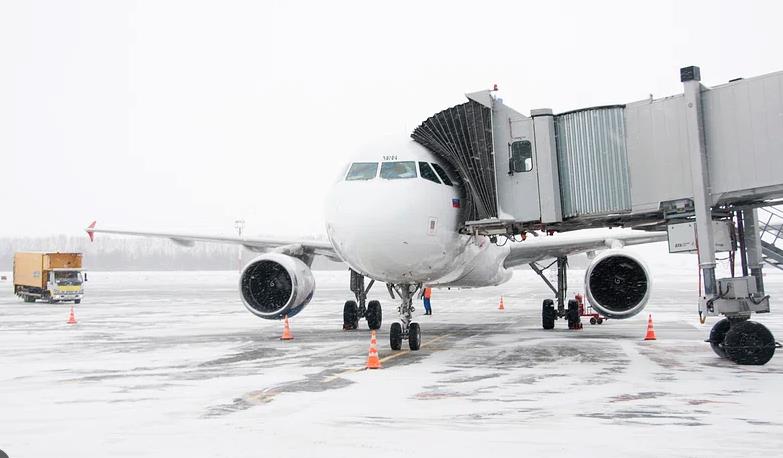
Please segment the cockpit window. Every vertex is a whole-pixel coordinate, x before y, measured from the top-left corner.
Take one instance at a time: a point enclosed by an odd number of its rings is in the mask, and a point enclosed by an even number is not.
[[[420,176],[424,179],[440,184],[441,183],[437,176],[428,163],[424,162],[419,162],[419,168]]]
[[[449,186],[453,186],[453,184],[447,175],[444,169],[439,165],[435,163],[431,163],[433,167],[444,184]]]
[[[378,163],[374,162],[357,162],[352,164],[345,179],[346,181],[363,180],[369,180],[375,178],[377,171]]]
[[[383,162],[381,166],[380,177],[384,179],[396,179],[415,178],[417,177],[416,170],[416,166],[414,161],[405,161],[403,162]]]

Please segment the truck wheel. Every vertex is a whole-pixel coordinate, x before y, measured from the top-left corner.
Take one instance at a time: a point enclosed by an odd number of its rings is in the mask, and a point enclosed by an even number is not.
[[[74,300],[75,305],[76,304],[80,304],[81,303],[81,299],[78,299]]]
[[[29,303],[35,302],[35,297],[25,295],[23,298],[24,302]]]

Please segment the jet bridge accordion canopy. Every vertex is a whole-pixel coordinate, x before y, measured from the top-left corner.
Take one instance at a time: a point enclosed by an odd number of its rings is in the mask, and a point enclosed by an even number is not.
[[[470,99],[469,102],[444,110],[430,117],[414,130],[412,138],[446,161],[459,176],[465,189],[465,206],[463,217],[468,220],[476,220],[497,217],[497,205],[493,147],[492,110]]]

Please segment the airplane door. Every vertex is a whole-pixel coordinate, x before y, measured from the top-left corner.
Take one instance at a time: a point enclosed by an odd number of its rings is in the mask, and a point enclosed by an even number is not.
[[[541,212],[539,202],[539,193],[533,123],[533,118],[522,117],[516,119],[510,118],[494,121],[496,133],[495,146],[496,175],[498,195],[498,216],[502,219],[512,219],[523,222],[541,220]],[[497,130],[505,130],[507,135],[502,134]]]

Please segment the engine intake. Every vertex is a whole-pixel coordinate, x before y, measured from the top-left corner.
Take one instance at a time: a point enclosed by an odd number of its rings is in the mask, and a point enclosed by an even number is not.
[[[635,255],[621,250],[612,250],[599,254],[585,272],[585,287],[588,300],[597,311],[610,318],[619,319],[630,318],[643,310],[650,296],[651,282],[649,271],[644,262]]]
[[[270,253],[259,256],[245,266],[240,276],[239,284],[242,301],[248,310],[256,316],[266,319],[280,319],[285,316],[292,317],[304,309],[311,299],[315,289],[315,281],[310,268],[300,260],[286,255],[275,253]]]

